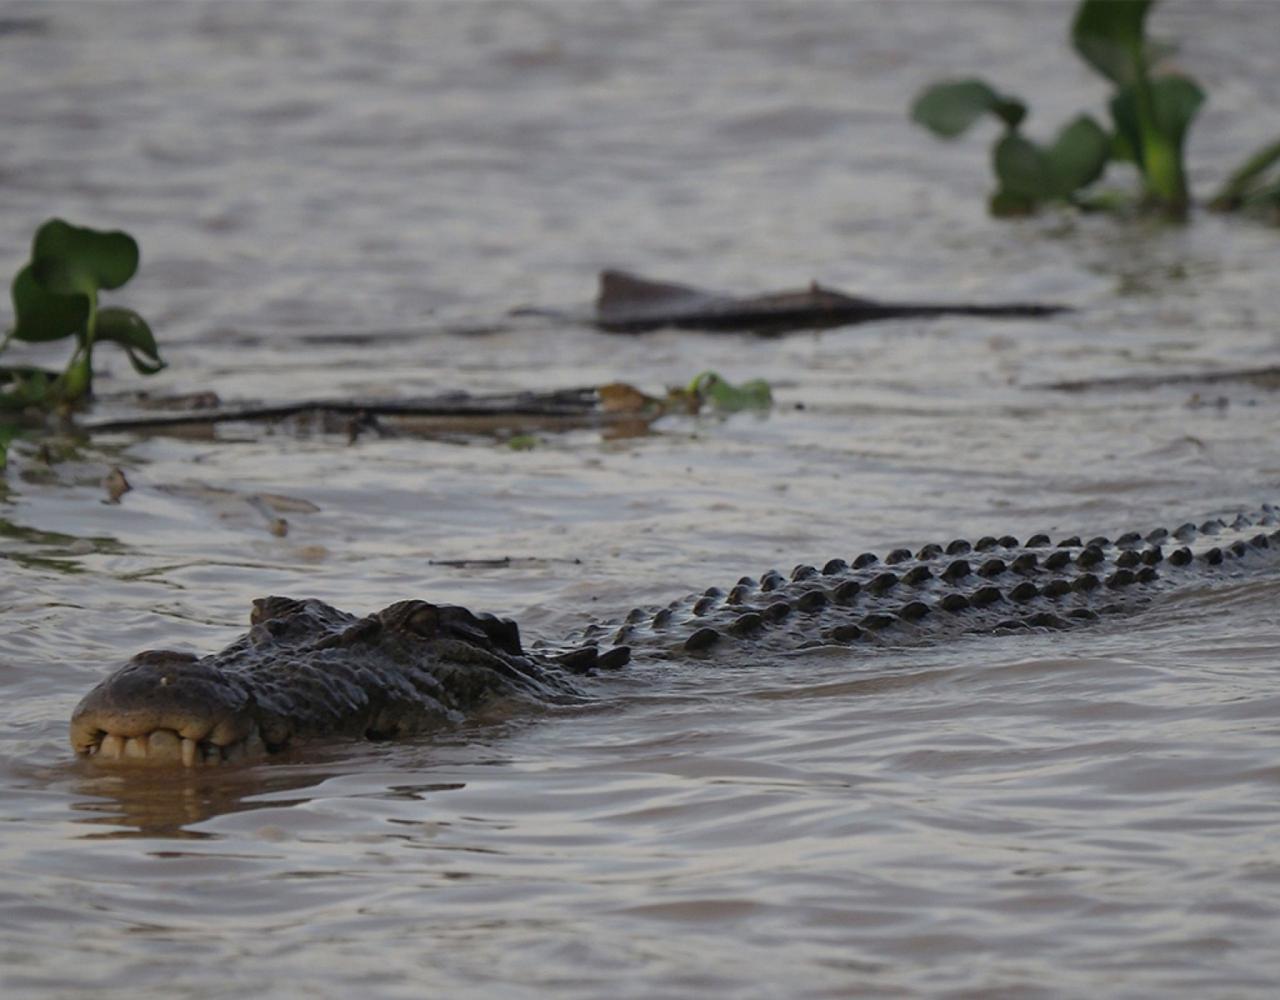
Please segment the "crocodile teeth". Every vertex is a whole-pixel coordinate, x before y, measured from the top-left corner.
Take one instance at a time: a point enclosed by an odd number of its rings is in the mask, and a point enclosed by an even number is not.
[[[202,740],[182,737],[172,729],[159,729],[145,735],[130,737],[110,733],[104,734],[98,742],[82,751],[85,756],[107,761],[144,761],[161,764],[181,764],[187,768],[241,762],[260,752],[266,751],[255,727],[247,737],[222,746],[208,739]]]
[[[180,739],[173,730],[161,729],[151,733],[147,740],[148,757],[153,760],[160,761],[176,761],[180,755]]]

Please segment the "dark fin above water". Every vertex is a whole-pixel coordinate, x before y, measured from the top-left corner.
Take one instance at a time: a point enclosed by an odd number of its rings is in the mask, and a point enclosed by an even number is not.
[[[807,288],[746,297],[728,296],[676,283],[649,280],[623,271],[602,270],[596,306],[596,325],[607,332],[640,333],[664,327],[713,331],[771,333],[834,327],[890,318],[939,315],[966,315],[996,317],[1041,317],[1064,311],[1068,307],[1038,303],[974,304],[966,303],[892,303],[857,297],[813,283]]]

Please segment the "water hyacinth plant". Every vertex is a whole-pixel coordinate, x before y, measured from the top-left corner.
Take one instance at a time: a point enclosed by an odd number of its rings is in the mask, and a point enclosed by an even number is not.
[[[148,323],[132,309],[99,306],[99,292],[121,287],[136,273],[140,257],[137,242],[124,231],[107,232],[74,226],[56,217],[41,225],[34,236],[30,261],[19,270],[10,286],[15,318],[0,347],[6,347],[14,340],[36,343],[73,337],[76,345],[64,371],[51,380],[41,371],[22,366],[0,368],[0,382],[8,387],[0,393],[0,410],[76,403],[92,390],[94,346],[101,342],[112,342],[124,349],[135,370],[146,376],[165,368]]]
[[[33,240],[31,258],[18,272],[10,286],[15,320],[0,342],[0,352],[15,340],[36,343],[74,337],[75,349],[60,375],[27,365],[0,366],[0,470],[5,466],[9,444],[20,431],[22,414],[73,405],[91,393],[93,375],[92,355],[96,344],[107,340],[121,346],[139,374],[152,375],[164,368],[152,331],[140,315],[126,308],[99,306],[99,291],[117,289],[131,279],[139,264],[138,243],[124,231],[105,232],[74,226],[55,218],[40,225]]]
[[[772,406],[773,400],[770,385],[764,379],[753,379],[737,384],[730,383],[715,371],[705,371],[696,375],[684,392],[693,399],[724,413],[746,410],[766,410]]]
[[[1068,203],[1090,208],[1109,204],[1086,193],[1112,162],[1131,163],[1142,180],[1142,204],[1174,218],[1184,218],[1190,203],[1184,157],[1185,135],[1206,97],[1200,86],[1185,74],[1160,71],[1164,50],[1146,38],[1146,19],[1156,0],[1081,0],[1072,24],[1070,42],[1080,58],[1112,84],[1109,131],[1090,114],[1081,114],[1061,130],[1049,145],[1038,144],[1020,131],[1028,109],[1022,99],[999,92],[979,78],[941,82],[926,89],[912,104],[912,119],[944,138],[955,138],[988,113],[1004,124],[993,150],[992,162],[998,185],[989,202],[992,213],[999,216],[1027,215],[1047,203]],[[1270,173],[1280,159],[1280,143],[1261,150],[1236,172],[1210,204],[1226,209],[1264,205],[1280,206],[1280,180]]]

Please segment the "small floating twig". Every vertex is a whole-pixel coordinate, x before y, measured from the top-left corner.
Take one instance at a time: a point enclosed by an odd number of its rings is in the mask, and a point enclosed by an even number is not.
[[[506,556],[495,558],[469,558],[428,560],[428,565],[457,568],[502,568],[519,565],[537,565],[553,563],[581,564],[581,560],[577,558],[525,557],[515,557]]]
[[[288,520],[278,515],[276,511],[262,495],[254,494],[245,497],[245,503],[264,518],[268,531],[276,537],[285,537],[288,533]]]

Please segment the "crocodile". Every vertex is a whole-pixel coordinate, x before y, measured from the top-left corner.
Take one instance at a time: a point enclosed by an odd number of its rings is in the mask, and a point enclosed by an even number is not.
[[[853,651],[959,641],[967,635],[1068,628],[1111,615],[1137,612],[1168,593],[1280,568],[1280,508],[1267,504],[1247,513],[1113,537],[987,536],[795,567],[788,575],[773,570],[656,607],[636,608],[618,620],[588,625],[558,643],[524,644],[514,621],[452,605],[408,599],[361,618],[317,600],[268,597],[254,601],[249,631],[213,656],[157,649],[141,652],[91,690],[74,710],[69,735],[76,754],[99,762],[213,765],[266,755],[303,740],[346,738],[387,739],[431,731],[513,699],[550,705],[579,703],[594,697],[599,678],[632,662],[771,655],[809,647],[846,647]]]

